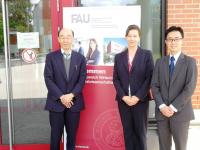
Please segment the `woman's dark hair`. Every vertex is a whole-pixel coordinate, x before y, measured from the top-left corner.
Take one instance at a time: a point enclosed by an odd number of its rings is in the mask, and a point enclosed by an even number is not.
[[[141,36],[141,32],[140,28],[136,25],[129,25],[126,30],[126,32],[125,36],[128,36],[129,31],[132,30],[137,30],[139,35],[140,36]]]
[[[90,47],[90,43],[93,42],[96,44],[96,50],[98,46],[97,43],[96,39],[92,38],[89,40],[89,47],[88,52],[86,56],[86,57],[88,60],[92,52],[92,48]]]

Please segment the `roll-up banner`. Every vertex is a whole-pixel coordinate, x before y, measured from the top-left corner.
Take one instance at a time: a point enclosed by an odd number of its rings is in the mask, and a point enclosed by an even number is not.
[[[112,82],[114,58],[115,54],[123,51],[127,44],[125,38],[125,32],[128,25],[133,24],[140,26],[141,22],[141,6],[115,6],[113,7],[107,6],[105,7],[63,7],[63,27],[72,28],[75,34],[75,38],[73,46],[74,50],[79,52],[86,57],[87,63],[87,75],[86,84],[84,88],[85,108],[81,113],[80,123],[77,136],[76,149],[85,150],[89,149],[92,150],[124,150],[123,132],[117,104],[115,100],[115,90]]]

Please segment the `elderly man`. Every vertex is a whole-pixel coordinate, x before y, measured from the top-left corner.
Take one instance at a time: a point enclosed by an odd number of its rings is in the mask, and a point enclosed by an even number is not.
[[[45,109],[49,111],[49,117],[51,129],[51,139],[50,150],[60,150],[60,142],[62,135],[64,126],[66,127],[67,137],[67,150],[75,150],[76,136],[80,118],[80,112],[84,107],[84,102],[82,92],[85,83],[86,75],[86,61],[83,55],[79,54],[78,52],[72,51],[71,47],[73,42],[74,34],[72,30],[64,28],[59,32],[58,36],[58,40],[61,48],[59,50],[51,52],[46,56],[46,61],[44,73],[45,82],[47,87],[48,91],[47,99]]]

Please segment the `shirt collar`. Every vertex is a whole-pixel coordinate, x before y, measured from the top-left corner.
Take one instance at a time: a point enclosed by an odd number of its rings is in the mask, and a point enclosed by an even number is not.
[[[181,51],[177,53],[178,54],[172,55],[170,54],[169,60],[170,62],[170,58],[173,56],[175,59],[175,63],[176,63],[178,59],[181,54]]]
[[[62,49],[61,48],[61,52],[64,58],[66,59],[70,59],[71,57],[71,55],[72,51],[70,51],[67,53]]]
[[[61,47],[61,53],[64,54],[65,52]],[[71,56],[72,51],[71,51],[67,54],[70,54]]]

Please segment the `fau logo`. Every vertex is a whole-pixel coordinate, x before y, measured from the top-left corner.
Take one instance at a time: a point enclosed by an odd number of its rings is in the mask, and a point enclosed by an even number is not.
[[[90,20],[90,15],[88,14],[73,14],[72,16],[71,14],[71,19],[72,23],[88,23]]]

